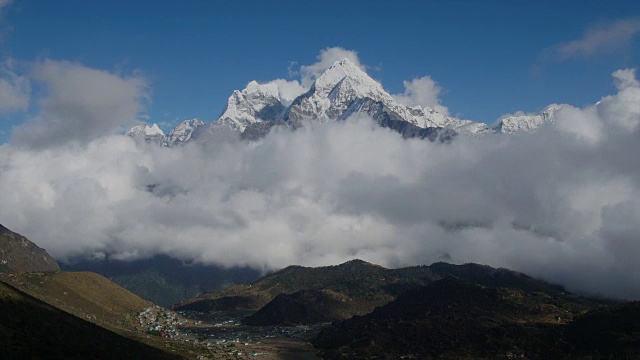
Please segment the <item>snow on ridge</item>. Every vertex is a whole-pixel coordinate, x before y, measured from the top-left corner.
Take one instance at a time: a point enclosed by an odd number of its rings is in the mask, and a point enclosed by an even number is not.
[[[347,58],[336,62],[316,78],[309,91],[297,97],[289,106],[285,106],[280,96],[280,89],[276,81],[262,84],[251,80],[243,90],[235,90],[229,98],[221,116],[208,126],[198,119],[186,120],[171,131],[166,137],[157,126],[139,125],[129,130],[128,135],[134,137],[144,137],[146,142],[159,142],[162,137],[162,143],[167,146],[185,143],[196,138],[201,131],[214,132],[224,128],[242,134],[250,125],[267,131],[271,124],[259,124],[268,121],[288,121],[294,126],[304,121],[336,121],[367,110],[357,105],[363,101],[373,101],[380,110],[374,119],[382,124],[385,118],[390,116],[396,121],[404,121],[418,128],[447,128],[464,135],[481,135],[493,133],[512,133],[531,130],[554,121],[553,114],[558,105],[551,106],[541,114],[529,115],[519,114],[502,118],[493,129],[484,123],[461,119],[442,113],[428,106],[407,106],[399,103],[375,80]]]

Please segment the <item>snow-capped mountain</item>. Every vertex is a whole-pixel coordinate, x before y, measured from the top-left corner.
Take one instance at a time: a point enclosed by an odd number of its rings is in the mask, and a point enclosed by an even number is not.
[[[166,138],[166,141],[169,146],[180,144],[184,144],[196,136],[200,129],[205,125],[203,121],[197,118],[190,120],[186,120],[181,123],[169,132]]]
[[[165,137],[157,126],[136,126],[128,134],[135,138],[142,137],[147,142],[157,143],[162,137],[162,145],[171,146],[184,143],[197,138],[204,132],[214,133],[224,129],[239,133],[243,139],[257,139],[266,135],[273,126],[284,126],[294,129],[309,121],[323,122],[344,120],[354,115],[363,114],[372,118],[382,126],[396,130],[405,137],[414,137],[447,140],[459,134],[466,135],[479,135],[497,132],[508,133],[531,130],[547,123],[553,122],[553,113],[558,107],[551,107],[541,114],[504,117],[492,130],[487,124],[455,118],[425,106],[408,106],[398,103],[381,85],[348,59],[336,62],[316,79],[309,90],[295,99],[289,106],[285,106],[280,96],[280,89],[276,83],[260,84],[253,80],[242,90],[235,90],[228,100],[225,108],[220,117],[208,126],[198,119],[187,120],[174,129]]]
[[[554,112],[560,107],[556,105],[552,105],[543,112],[544,113],[533,115],[517,115],[505,117],[499,120],[494,129],[497,132],[510,134],[513,133],[532,130],[541,126],[554,122]]]
[[[137,125],[130,129],[126,134],[138,141],[149,143],[153,143],[162,146],[165,142],[165,134],[155,123],[150,126],[146,124]]]
[[[389,117],[400,121],[404,121],[422,129],[435,128],[448,128],[461,133],[477,134],[491,132],[486,124],[478,123],[468,120],[461,120],[441,113],[431,108],[418,106],[407,107],[396,102],[391,95],[384,90],[381,84],[375,81],[348,59],[345,59],[335,63],[319,77],[316,80],[309,92],[298,97],[286,111],[283,118],[289,121],[318,120],[324,121],[331,120],[345,119],[352,115],[363,112],[363,104],[373,101],[381,104],[386,109],[377,116],[390,112],[394,114]],[[382,119],[367,111],[366,112],[381,124]]]
[[[180,145],[185,143],[196,137],[200,130],[204,128],[204,122],[198,118],[190,120],[185,120],[174,128],[166,136],[164,133],[155,123],[150,126],[146,124],[140,125],[136,125],[127,132],[127,135],[133,138],[137,141],[143,141],[147,143],[152,143],[161,146],[169,146]]]
[[[285,109],[280,99],[278,86],[274,83],[266,84],[260,84],[255,81],[251,81],[246,88],[241,91],[235,90],[228,100],[227,105],[219,119],[211,124],[212,130],[218,127],[225,127],[233,130],[242,133],[248,125],[258,122],[263,121],[275,120]]]

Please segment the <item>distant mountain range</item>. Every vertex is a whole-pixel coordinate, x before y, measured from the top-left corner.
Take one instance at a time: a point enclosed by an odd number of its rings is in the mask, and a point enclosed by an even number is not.
[[[427,106],[407,106],[399,103],[377,82],[349,60],[345,59],[336,62],[314,81],[310,89],[289,104],[281,98],[279,86],[275,83],[260,84],[252,80],[244,90],[235,90],[228,100],[225,108],[220,117],[210,124],[206,124],[199,119],[185,120],[166,135],[156,124],[142,124],[134,127],[126,133],[137,140],[164,146],[173,146],[183,144],[193,140],[205,139],[212,134],[222,131],[230,131],[240,134],[243,139],[254,140],[265,136],[274,125],[295,129],[307,122],[321,122],[345,120],[352,116],[365,115],[371,118],[381,126],[395,130],[406,138],[411,137],[426,138],[432,141],[449,141],[457,135],[483,135],[495,133],[512,133],[531,130],[554,121],[553,114],[558,107],[554,106],[537,115],[516,115],[503,118],[492,128],[483,123],[460,119],[447,115]]]
[[[359,260],[353,260],[340,265],[314,268],[291,266],[246,285],[234,286],[224,290],[206,293],[176,305],[175,309],[208,312],[213,311],[258,309],[241,321],[248,326],[285,326],[302,325],[320,328],[319,333],[310,340],[323,359],[633,359],[640,357],[640,305],[636,302],[619,303],[615,301],[580,297],[562,288],[511,270],[475,264],[454,265],[445,263],[395,269],[388,269]]]
[[[283,325],[300,324],[347,319],[355,315],[363,315],[371,312],[375,308],[389,303],[408,290],[422,287],[449,276],[455,276],[487,287],[507,287],[528,291],[542,291],[549,294],[558,295],[564,293],[564,289],[513,271],[475,264],[455,265],[444,263],[436,263],[429,266],[418,266],[394,269],[389,269],[359,260],[353,260],[340,265],[314,268],[291,266],[264,277],[248,285],[236,285],[223,290],[207,292],[174,305],[174,309],[200,311],[239,310],[257,310],[254,314],[245,319],[245,323],[253,325]]]

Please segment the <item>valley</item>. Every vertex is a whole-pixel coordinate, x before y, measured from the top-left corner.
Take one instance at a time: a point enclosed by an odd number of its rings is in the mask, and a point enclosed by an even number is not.
[[[515,271],[476,264],[455,265],[441,262],[430,265],[391,269],[359,260],[352,260],[339,265],[320,267],[290,266],[247,284],[233,285],[184,300],[167,309],[142,298],[93,272],[69,272],[57,270],[57,265],[29,240],[7,230],[0,247],[10,259],[22,248],[33,248],[34,258],[20,251],[22,260],[36,264],[42,260],[52,271],[0,272],[0,304],[4,311],[0,327],[0,344],[16,356],[38,356],[51,353],[63,356],[101,357],[127,353],[146,358],[227,359],[364,359],[379,358],[464,359],[543,358],[566,359],[633,358],[640,355],[640,307],[637,302],[579,296],[566,291],[563,287],[545,282]],[[17,249],[10,240],[19,238],[22,244]]]

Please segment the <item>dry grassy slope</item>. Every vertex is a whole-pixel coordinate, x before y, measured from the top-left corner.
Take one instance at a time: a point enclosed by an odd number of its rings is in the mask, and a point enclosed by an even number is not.
[[[11,286],[48,305],[79,318],[116,333],[127,338],[171,353],[180,357],[195,359],[199,356],[221,358],[225,354],[220,354],[215,351],[197,347],[191,344],[163,338],[146,334],[138,321],[137,315],[144,309],[154,304],[139,297],[98,274],[89,272],[39,272],[35,273],[10,274],[0,272],[0,281],[7,283],[0,286]],[[59,325],[64,328],[66,323]],[[47,336],[41,334],[37,336]]]
[[[43,358],[124,358],[157,359],[178,359],[180,356],[138,342],[81,319],[41,301],[5,283],[0,283],[0,349],[2,349],[2,358],[12,359]]]
[[[27,239],[27,238],[0,225],[0,272],[21,272],[44,271],[58,271],[60,269],[57,263],[46,251]]]
[[[0,279],[34,297],[55,307],[99,325],[114,330],[140,330],[136,314],[153,304],[135,295],[98,274],[87,272],[38,272],[36,273],[10,274],[0,274]]]

